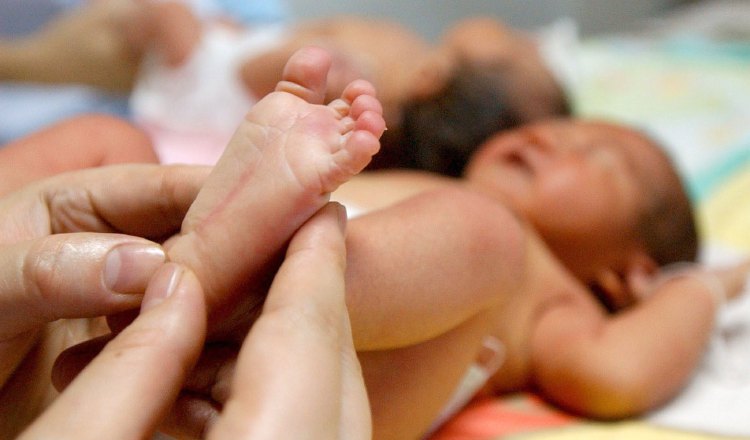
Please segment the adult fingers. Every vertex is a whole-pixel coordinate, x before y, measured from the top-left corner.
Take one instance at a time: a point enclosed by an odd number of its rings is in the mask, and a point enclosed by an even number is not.
[[[348,313],[345,320],[344,334],[345,342],[342,348],[342,369],[341,404],[340,408],[341,420],[339,435],[339,439],[372,439],[372,423],[371,410],[360,363],[355,350]]]
[[[345,251],[341,214],[343,209],[330,203],[299,230],[291,242],[285,260],[275,278],[261,316],[251,330],[240,352],[230,396],[219,419],[208,435],[212,439],[247,438],[336,438],[340,437],[343,380],[342,353],[346,347],[352,347],[351,335],[346,332],[347,318],[344,283]],[[296,420],[292,426],[287,420]]]
[[[136,307],[140,302],[149,280],[166,259],[164,250],[157,244],[140,238],[116,234],[77,233],[52,235],[0,248],[0,339],[14,336],[60,318],[79,318],[106,315]]]
[[[70,385],[44,414],[23,434],[21,438],[97,439],[102,438],[121,439],[148,438],[178,395],[181,384],[197,358],[205,336],[206,315],[202,289],[191,271],[170,262],[158,272],[149,285],[141,309],[141,315],[127,328],[108,344],[92,362]]]
[[[58,175],[35,183],[0,200],[0,212],[6,213],[0,220],[0,242],[11,243],[52,233],[81,232],[120,232],[155,239],[165,238],[177,232],[187,211],[201,187],[209,171],[209,167],[187,166],[167,166],[148,164],[127,164],[95,168]]]
[[[203,352],[183,384],[180,394],[159,426],[159,431],[178,439],[195,439],[202,438],[207,426],[218,417],[223,403],[226,399],[214,398],[214,389],[218,386],[214,382],[218,378],[231,373],[233,362],[227,360],[234,357],[239,350],[215,349],[209,346]],[[110,334],[79,344],[64,351],[55,362],[52,374],[52,380],[56,389],[62,391],[90,364],[114,336]],[[221,378],[218,387],[228,387]]]

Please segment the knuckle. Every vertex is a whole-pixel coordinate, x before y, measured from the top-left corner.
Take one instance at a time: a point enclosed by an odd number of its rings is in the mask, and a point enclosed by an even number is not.
[[[159,174],[153,191],[156,196],[151,198],[157,204],[154,208],[160,214],[162,218],[180,220],[182,219],[185,213],[183,212],[186,200],[191,200],[195,197],[191,190],[195,187],[191,183],[191,175],[183,166],[172,165],[159,168],[152,169]]]
[[[47,194],[46,204],[47,204],[50,217],[51,229],[53,233],[60,233],[76,231],[93,231],[101,229],[101,223],[91,200],[91,196],[86,190],[79,188],[73,187],[69,188],[57,189]]]
[[[71,246],[61,241],[51,240],[43,240],[34,244],[24,259],[22,272],[24,285],[24,297],[29,298],[32,308],[39,317],[48,320],[55,319],[54,313],[55,307],[47,307],[51,304],[58,304],[60,297],[61,288],[64,284],[65,269],[62,267],[72,251]]]

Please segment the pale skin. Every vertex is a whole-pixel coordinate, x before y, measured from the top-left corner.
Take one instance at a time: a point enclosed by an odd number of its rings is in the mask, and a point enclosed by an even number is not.
[[[274,279],[263,313],[242,345],[227,405],[208,431],[208,437],[215,440],[301,438],[368,439],[371,432],[366,395],[352,342],[345,303],[344,275],[345,255],[344,236],[345,214],[340,206],[331,203],[310,219],[292,239],[283,264]],[[19,438],[95,439],[105,437],[115,439],[149,438],[175,399],[202,346],[206,328],[206,310],[203,292],[194,274],[184,266],[168,263],[157,272],[147,286],[139,317],[116,337],[109,335],[81,346],[65,355],[89,359],[106,346],[44,414],[35,421]],[[289,417],[298,422],[289,427]]]
[[[611,289],[613,294],[629,290],[632,296],[647,283],[651,264],[637,243],[618,243],[615,249],[592,254],[593,260],[584,265],[575,256],[560,260],[519,213],[532,217],[533,210],[514,201],[530,191],[520,179],[501,197],[489,198],[497,189],[484,180],[480,161],[465,184],[426,175],[382,174],[361,177],[378,183],[384,194],[358,193],[356,178],[340,189],[337,199],[377,210],[351,221],[347,238],[347,298],[355,344],[360,356],[372,408],[374,438],[416,438],[428,428],[468,365],[477,357],[483,336],[491,334],[505,343],[508,359],[485,389],[496,393],[531,388],[566,408],[594,417],[615,418],[641,413],[669,399],[688,378],[708,340],[717,305],[704,284],[688,276],[662,286],[646,300],[615,315],[608,315],[579,279],[608,277],[612,267],[625,266],[627,285]],[[568,178],[576,196],[598,203],[580,202],[592,211],[576,211],[576,216],[590,222],[617,211],[622,218],[605,218],[605,223],[624,229],[629,215],[639,209],[640,173],[652,174],[652,181],[669,183],[646,143],[625,129],[586,123],[573,126],[575,136],[561,148],[547,143],[537,151],[518,153],[505,137],[485,150],[491,165],[493,149],[507,152],[510,166],[538,171],[558,184],[548,187],[542,178],[541,187],[559,190]],[[207,367],[216,380],[188,386],[209,401],[220,400],[223,377],[214,366]],[[739,291],[736,279],[748,268],[740,267],[720,275],[731,296]],[[565,122],[528,129],[536,143],[548,136],[546,130],[570,128]],[[586,142],[603,134],[622,143],[600,148],[588,148]],[[647,156],[642,163],[626,154],[635,150]],[[613,200],[625,210],[613,211],[605,201]],[[205,413],[196,415],[199,427],[207,421]],[[535,195],[544,202],[546,192]],[[506,174],[503,183],[515,178]]]
[[[16,218],[6,217],[9,240],[20,240],[72,230],[98,231],[111,229],[161,238],[171,237],[167,244],[170,259],[191,264],[198,279],[204,284],[203,295],[213,332],[219,315],[237,303],[236,294],[248,278],[265,269],[277,256],[281,257],[293,233],[327,203],[329,192],[365,167],[379,146],[378,138],[384,129],[381,111],[371,86],[365,82],[353,82],[340,98],[325,106],[321,104],[330,57],[319,48],[307,48],[292,56],[277,90],[253,108],[228,148],[225,157],[206,178],[206,168],[188,168],[189,172],[166,174],[177,180],[142,179],[135,171],[114,173],[121,179],[134,178],[141,187],[118,183],[112,179],[93,179],[98,190],[61,186],[56,181],[44,181],[3,200],[17,217],[33,216],[39,225],[31,232],[15,230]],[[53,307],[51,311],[36,310],[41,306],[29,303],[28,314],[4,314],[12,317],[3,334],[6,342],[2,379],[6,384],[18,382],[18,386],[4,386],[2,398],[17,401],[19,396],[31,397],[36,391],[29,389],[23,377],[12,375],[23,360],[40,367],[30,373],[44,378],[57,351],[74,341],[51,338],[46,358],[25,355],[38,342],[47,320],[112,314],[132,308],[141,299],[139,294],[100,299],[104,303],[87,303],[87,310],[77,310],[81,298],[68,299],[63,293],[71,286],[48,279],[55,274],[70,275],[73,287],[88,282],[99,296],[115,288],[98,283],[108,248],[100,245],[95,252],[77,256],[54,257],[58,242],[64,238],[53,234],[44,240],[55,242],[27,256],[11,254],[36,268],[38,259],[71,265],[60,268],[48,263],[31,272],[38,280],[18,280],[18,298],[8,297],[6,307],[17,309],[23,295],[36,295],[23,290],[26,282],[43,283],[39,290],[66,303],[67,308]],[[366,408],[366,400],[357,396],[349,371],[358,371],[352,354],[346,355],[345,337],[341,370],[348,372],[333,397],[343,390],[352,397],[334,407],[341,417],[353,411],[358,418],[362,411],[351,409],[351,401],[357,401],[355,408]],[[29,407],[13,406],[23,418],[8,419],[2,431],[14,433],[53,397],[39,380],[41,399],[28,399]],[[118,289],[139,293],[155,267],[139,267],[129,260],[122,260],[124,273],[138,277],[116,282]],[[257,203],[260,208],[244,225],[237,222],[227,229],[226,219]],[[236,255],[206,254],[202,243],[234,245]],[[181,234],[174,235],[174,222],[142,222],[154,216],[150,210],[182,223]],[[86,173],[61,175],[58,180],[76,180],[112,171],[104,167]],[[138,205],[130,191],[158,197]],[[157,266],[165,261],[165,252],[155,247],[153,262]],[[227,267],[220,281],[209,277],[217,267]],[[255,238],[248,240],[226,240],[228,232]],[[72,268],[84,263],[83,267],[91,266],[88,278]],[[361,418],[356,428],[369,432],[369,419]],[[102,333],[100,328],[83,328],[81,335]],[[243,256],[247,265],[235,265],[237,255],[256,250]],[[180,175],[190,180],[175,188]],[[250,298],[253,306],[260,304],[260,298]],[[62,208],[60,221],[52,217]],[[165,171],[173,168],[156,168],[150,172]],[[333,427],[345,433],[350,427]],[[72,203],[72,214],[64,209]],[[257,287],[265,294],[265,285]],[[341,329],[349,329],[344,320]],[[104,190],[114,184],[109,194]],[[33,197],[38,191],[42,198]]]
[[[156,163],[158,159],[146,134],[139,129],[124,121],[113,117],[102,115],[86,115],[66,120],[3,146],[0,150],[0,174],[4,177],[0,183],[0,194],[6,194],[21,188],[30,182],[72,170],[91,168],[124,163]]]
[[[348,235],[347,296],[355,345],[359,351],[372,405],[375,438],[413,438],[425,431],[476,353],[482,337],[491,333],[503,341],[509,349],[509,360],[496,375],[489,387],[498,392],[534,386],[552,400],[571,409],[596,417],[620,417],[645,411],[673,395],[692,370],[706,343],[717,305],[703,284],[687,277],[664,285],[648,299],[610,318],[594,300],[579,279],[570,274],[570,260],[560,261],[528,224],[517,217],[521,210],[510,203],[510,196],[499,203],[474,187],[436,180],[434,185],[418,177],[422,189],[434,189],[352,221]],[[645,261],[636,244],[624,248],[624,255],[597,254],[605,267],[617,260],[627,268]],[[592,180],[612,173],[611,151],[606,150],[603,173],[598,151],[591,162],[583,162]],[[627,175],[610,189],[624,200],[641,188]],[[582,151],[565,151],[567,161],[553,161],[569,167],[576,165]],[[578,276],[598,277],[598,263],[580,267]],[[326,70],[318,60],[312,72]],[[733,271],[724,281],[728,285],[736,278]],[[222,222],[241,221],[236,217],[223,217]],[[621,360],[623,352],[628,352],[628,363]],[[391,202],[400,200],[396,191]],[[445,362],[448,351],[453,362]],[[613,373],[602,378],[601,372]]]
[[[655,268],[635,240],[603,246],[586,265],[575,255],[562,260],[535,231],[511,196],[530,193],[521,181],[501,197],[488,197],[498,189],[482,183],[480,162],[465,183],[422,174],[384,173],[355,178],[334,194],[334,198],[361,208],[380,208],[350,221],[347,237],[347,299],[355,345],[359,354],[371,403],[374,438],[415,438],[425,433],[470,363],[476,359],[484,336],[493,335],[505,343],[507,360],[485,388],[485,392],[498,393],[530,388],[565,408],[594,418],[619,418],[639,414],[665,402],[681,388],[695,367],[708,342],[718,303],[704,283],[687,276],[663,285],[635,305],[610,316],[580,280],[601,277],[613,296],[629,292],[631,302],[648,287]],[[554,178],[556,192],[565,178],[573,178],[574,193],[591,212],[576,211],[575,218],[599,219],[602,212],[623,217],[604,217],[605,224],[624,229],[629,217],[640,208],[641,172],[653,177],[650,182],[669,183],[664,162],[657,159],[651,145],[627,129],[605,124],[556,122],[541,124],[529,130],[536,139],[574,126],[575,141],[568,139],[559,147],[549,143],[529,157],[520,157],[504,139],[500,149],[509,153],[508,167],[545,167],[544,178]],[[741,290],[739,280],[748,271],[747,264],[724,271],[716,271],[730,298]],[[215,382],[193,387],[209,401],[220,399],[222,376],[214,372]],[[581,147],[604,133],[618,142],[595,148]],[[379,195],[354,189],[363,181],[378,182]],[[610,279],[615,267],[628,273],[621,281]],[[611,209],[614,202],[622,211]],[[545,201],[545,193],[535,195]]]
[[[479,152],[464,182],[422,174],[391,172],[365,175],[343,187],[334,197],[358,207],[380,209],[350,222],[348,245],[350,258],[347,282],[355,341],[370,350],[361,357],[373,409],[375,438],[415,438],[426,429],[468,365],[479,354],[481,338],[490,333],[505,343],[507,360],[484,389],[491,394],[529,388],[565,408],[590,417],[617,418],[639,414],[665,402],[681,388],[699,361],[713,326],[717,302],[706,284],[688,276],[660,286],[646,300],[610,316],[580,280],[602,279],[613,297],[629,292],[630,300],[620,300],[622,306],[633,302],[648,286],[655,268],[634,239],[622,243],[613,239],[639,208],[642,181],[670,184],[665,164],[641,136],[608,124],[549,122],[491,139]],[[576,220],[586,219],[590,241],[578,243],[590,260],[550,248],[543,240],[562,240],[567,208]],[[716,273],[730,298],[738,294],[749,267],[748,263]],[[550,211],[566,194],[575,196],[560,211]],[[377,344],[385,340],[392,347],[406,347],[392,352]],[[615,270],[627,273],[623,280],[611,280]],[[596,231],[602,231],[609,240],[596,239]],[[537,236],[536,225],[548,235]],[[409,225],[398,228],[398,218]],[[599,142],[605,132],[609,143]]]
[[[449,395],[468,364],[475,359],[482,336],[493,333],[509,347],[508,359],[487,389],[496,393],[533,386],[565,407],[596,417],[618,417],[643,411],[669,398],[686,379],[705,345],[713,320],[716,305],[702,284],[688,278],[670,283],[642,304],[610,318],[577,279],[570,275],[528,225],[506,207],[512,197],[500,204],[481,195],[476,186],[454,188],[457,182],[421,175],[396,175],[385,179],[381,173],[353,180],[339,191],[339,199],[381,209],[351,222],[347,242],[348,251],[347,292],[356,347],[360,354],[371,400],[375,438],[412,438],[425,430]],[[576,173],[595,180],[622,168],[612,164],[610,156],[598,154],[582,163],[584,172]],[[622,204],[638,189],[627,175],[612,189]],[[357,184],[378,181],[383,194],[361,193],[357,200]],[[641,334],[664,336],[651,344],[641,343]],[[619,359],[626,346],[635,369]],[[655,371],[643,367],[662,357],[666,358]],[[618,372],[614,380],[598,375],[600,371]],[[570,377],[565,383],[555,379],[562,373]],[[425,270],[406,270],[416,263]],[[196,387],[209,394],[213,386]],[[570,152],[571,160],[579,158],[577,150]],[[478,170],[472,182],[482,182]],[[445,362],[447,351],[454,362]],[[607,260],[607,253],[596,257]]]
[[[254,106],[238,129],[186,216],[181,234],[169,243],[169,259],[189,265],[195,271],[206,292],[210,321],[224,328],[232,326],[231,316],[242,313],[234,300],[246,287],[259,285],[293,233],[302,223],[327,202],[331,192],[366,166],[379,147],[378,139],[385,128],[381,107],[370,84],[364,81],[355,81],[345,88],[341,97],[327,105],[322,105],[330,59],[323,49],[310,47],[293,54],[275,91]],[[248,206],[263,207],[247,217]],[[263,176],[269,184],[259,186],[257,176]],[[250,299],[250,307],[257,307],[259,298]],[[248,266],[238,265],[236,261],[245,261]],[[246,216],[243,222],[232,220]],[[284,107],[285,114],[275,110]],[[239,242],[236,237],[248,237]],[[228,251],[217,253],[216,248]]]
[[[108,331],[101,319],[86,319],[117,313],[137,307],[150,278],[166,260],[165,252],[155,240],[177,233],[186,212],[201,186],[209,170],[192,167],[163,167],[133,164],[98,168],[63,174],[31,184],[0,199],[0,210],[5,213],[0,227],[3,289],[0,328],[0,408],[0,431],[4,437],[13,438],[57,396],[48,380],[55,357],[64,348]]]
[[[519,134],[500,135],[481,150],[464,183],[421,174],[386,173],[364,176],[339,190],[337,197],[356,206],[381,208],[350,223],[348,289],[356,346],[378,350],[361,354],[372,405],[376,438],[413,438],[424,432],[470,362],[478,356],[481,337],[491,334],[505,343],[507,360],[484,390],[493,394],[532,388],[562,407],[595,418],[620,418],[642,413],[670,399],[690,376],[706,346],[713,325],[717,302],[706,284],[688,276],[663,285],[640,303],[613,315],[608,315],[580,279],[610,279],[613,266],[624,260],[625,284],[609,288],[613,297],[629,290],[631,299],[647,288],[654,265],[635,244],[600,242],[587,263],[561,252],[552,252],[530,223],[539,213],[562,224],[566,214],[533,208],[536,201],[547,209],[554,204],[547,191],[558,200],[566,178],[575,177],[570,188],[583,206],[572,213],[590,222],[604,214],[605,223],[618,226],[638,209],[641,172],[655,176],[647,181],[667,183],[664,163],[639,136],[605,124],[578,124],[574,138],[565,137],[570,123],[540,123]],[[750,267],[748,263],[717,273],[730,299],[741,291],[741,281]],[[367,178],[365,185],[377,184],[378,195],[357,191],[356,186]],[[609,134],[610,144],[596,143],[602,131]],[[390,351],[378,344],[385,340],[392,347],[408,347]],[[396,227],[401,216],[409,226]],[[406,201],[389,206],[403,194]],[[433,192],[412,195],[433,186]],[[484,179],[494,175],[496,185]],[[482,198],[476,192],[491,196],[493,200]],[[543,142],[546,137],[563,142]]]

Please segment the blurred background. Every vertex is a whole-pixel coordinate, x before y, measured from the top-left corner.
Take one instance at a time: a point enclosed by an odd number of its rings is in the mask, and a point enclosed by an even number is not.
[[[358,14],[382,18],[388,18],[409,26],[429,38],[436,38],[444,28],[460,18],[475,15],[489,15],[499,17],[515,28],[533,30],[563,17],[575,20],[583,37],[596,34],[628,31],[640,26],[645,19],[663,15],[676,7],[699,2],[695,0],[491,0],[437,0],[423,1],[381,0],[326,0],[320,1],[298,0],[286,0],[292,15],[300,19],[322,17],[335,14]]]

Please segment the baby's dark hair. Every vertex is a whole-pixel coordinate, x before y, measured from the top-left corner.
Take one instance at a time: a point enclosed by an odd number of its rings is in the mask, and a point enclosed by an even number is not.
[[[510,90],[518,85],[511,78],[511,67],[492,65],[485,66],[462,63],[454,72],[449,82],[441,91],[427,98],[412,100],[404,105],[400,130],[391,133],[387,132],[383,139],[384,145],[392,144],[391,150],[398,150],[403,167],[430,171],[451,176],[460,176],[472,154],[485,140],[498,131],[517,127],[533,119],[524,109],[525,103],[517,101],[525,97]],[[547,117],[570,115],[570,106],[561,88],[557,97],[551,97],[544,105],[549,108]]]
[[[670,175],[668,185],[653,185],[655,190],[639,220],[637,227],[637,231],[650,255],[658,265],[662,266],[677,262],[696,261],[698,254],[699,240],[694,211],[690,198],[681,179],[677,173],[673,162],[662,147],[655,144],[662,157],[669,165]]]
[[[651,138],[641,133],[645,140],[651,144],[659,154],[669,170],[665,180],[657,182],[645,182],[646,188],[643,192],[647,198],[645,207],[638,218],[632,231],[636,240],[643,246],[648,254],[659,267],[681,262],[695,262],[698,256],[699,240],[694,213],[691,201],[670,157],[666,154],[666,150]],[[617,312],[617,307],[601,286],[594,282],[588,285],[591,290],[605,308],[611,313]]]

